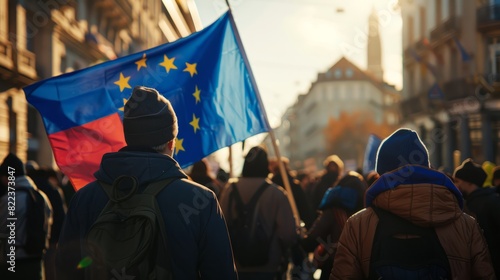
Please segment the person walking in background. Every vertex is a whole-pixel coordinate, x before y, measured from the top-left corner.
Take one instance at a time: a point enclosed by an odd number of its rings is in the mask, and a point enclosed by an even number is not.
[[[382,279],[418,279],[420,275],[428,275],[434,279],[496,279],[489,252],[480,228],[474,219],[463,212],[463,198],[460,192],[446,175],[430,168],[429,157],[427,149],[416,132],[409,129],[402,128],[397,130],[383,141],[379,147],[376,160],[376,171],[382,176],[365,192],[365,208],[348,219],[341,234],[331,273],[330,279]],[[424,269],[414,269],[419,263]]]
[[[0,166],[0,186],[1,190],[0,205],[0,237],[15,236],[14,240],[9,239],[8,245],[6,239],[0,240],[0,248],[8,251],[2,251],[0,258],[0,279],[18,280],[52,279],[54,278],[46,278],[43,267],[43,257],[48,247],[51,234],[52,220],[52,207],[49,200],[45,194],[37,188],[35,184],[30,178],[26,176],[24,164],[15,154],[10,153],[5,158]],[[7,253],[14,256],[14,262],[9,264],[7,257]],[[15,210],[7,210],[14,206]],[[11,248],[15,248],[15,252],[11,252]],[[16,218],[12,221],[8,218]],[[12,229],[15,233],[10,232]]]
[[[306,238],[300,242],[303,248],[308,252],[314,252],[314,260],[316,267],[322,269],[320,280],[329,279],[339,238],[346,221],[350,216],[363,208],[363,196],[367,186],[362,176],[358,172],[350,171],[340,179],[337,185],[328,189],[325,194],[319,207],[320,214],[307,234]]]
[[[492,262],[497,276],[500,276],[500,197],[494,188],[486,187],[482,187],[487,177],[487,174],[482,167],[475,163],[470,158],[463,161],[462,164],[455,169],[453,176],[456,185],[463,195],[465,200],[465,212],[477,219],[477,221],[482,229],[491,254]]]
[[[217,180],[212,177],[210,169],[207,161],[208,160],[204,159],[193,164],[189,177],[194,181],[208,188],[214,192],[217,197],[219,197],[222,187],[217,181]]]
[[[333,186],[337,182],[339,178],[343,176],[344,170],[344,164],[342,160],[336,155],[331,155],[325,159],[323,164],[325,169],[324,172],[316,186],[314,187],[313,194],[313,199],[312,204],[315,211],[318,208],[327,189]]]
[[[100,168],[95,174],[97,180],[80,189],[72,198],[60,238],[57,253],[58,279],[90,279],[99,259],[128,249],[123,239],[123,245],[117,243],[115,249],[90,247],[88,235],[103,209],[110,201],[108,192],[119,193],[135,189],[142,194],[152,188],[159,190],[154,198],[157,202],[159,210],[155,223],[162,223],[165,232],[157,231],[158,241],[153,248],[154,252],[139,260],[162,275],[169,274],[175,279],[237,279],[229,238],[223,214],[214,193],[189,180],[178,164],[172,157],[178,132],[177,117],[169,101],[154,89],[136,85],[124,107],[123,129],[127,146],[117,152],[105,154],[102,158]],[[129,273],[129,267],[123,267],[121,271],[106,271],[105,279],[112,279],[117,272],[124,279],[146,279]],[[154,242],[136,234],[130,237],[143,242]],[[105,251],[93,258],[90,266],[87,261],[90,254],[94,255],[103,250]],[[138,270],[149,275],[151,271],[145,271],[141,265]],[[123,199],[123,195],[117,198],[115,194],[112,200]],[[160,280],[166,277],[157,275]],[[124,176],[129,179],[123,183]],[[148,205],[155,203],[148,200]]]
[[[55,252],[66,213],[67,207],[62,192],[59,187],[52,184],[49,180],[50,171],[44,168],[40,168],[36,162],[30,161],[26,163],[27,175],[31,178],[39,190],[45,193],[51,204],[53,212],[53,221],[51,229],[51,236],[49,242],[49,246],[44,257],[44,264],[46,279],[55,279]]]
[[[493,171],[492,184],[492,186],[496,188],[496,192],[499,193],[500,193],[500,166],[496,166]]]
[[[285,157],[281,157],[282,162],[284,166],[293,195],[297,208],[299,215],[301,219],[304,222],[306,230],[307,228],[308,230],[314,221],[314,213],[306,199],[306,196],[298,181],[291,174],[289,166],[289,159]],[[272,182],[279,186],[285,187],[284,184],[277,160],[275,160],[274,164],[271,164],[272,168]]]
[[[298,236],[294,218],[285,190],[268,179],[270,173],[267,152],[260,147],[253,147],[245,157],[241,178],[230,179],[220,198],[221,207],[226,216],[239,277],[240,280],[266,280],[281,279],[282,266],[290,248],[297,240]]]

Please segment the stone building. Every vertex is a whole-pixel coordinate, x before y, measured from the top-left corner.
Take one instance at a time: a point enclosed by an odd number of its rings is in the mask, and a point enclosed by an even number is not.
[[[23,160],[34,160],[44,166],[54,166],[54,161],[41,119],[36,109],[27,104],[22,88],[35,81],[88,67],[94,64],[133,53],[184,37],[202,28],[200,19],[193,0],[164,1],[150,0],[137,1],[133,0],[27,0],[23,1],[9,0],[0,0],[0,132],[0,158],[4,157],[9,151],[17,153]]]

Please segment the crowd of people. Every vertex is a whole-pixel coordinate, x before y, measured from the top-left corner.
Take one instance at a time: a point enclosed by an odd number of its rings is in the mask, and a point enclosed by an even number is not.
[[[500,166],[479,164],[468,158],[449,175],[430,166],[428,150],[415,131],[403,128],[397,130],[383,141],[378,149],[375,169],[366,174],[346,169],[341,158],[335,154],[326,157],[321,174],[311,174],[290,170],[288,158],[270,159],[264,147],[254,147],[246,154],[241,176],[230,179],[222,169],[214,176],[206,159],[193,164],[188,173],[182,170],[173,157],[178,129],[176,114],[168,100],[152,88],[136,87],[124,108],[123,125],[127,146],[116,152],[104,155],[94,181],[75,193],[67,179],[58,172],[40,167],[34,162],[23,163],[15,154],[6,155],[0,167],[0,279],[298,279],[312,279],[316,270],[321,269],[320,279],[495,279],[500,273]],[[15,256],[15,273],[12,269],[11,255]],[[8,226],[15,217],[15,229]],[[280,163],[286,172],[280,172]]]

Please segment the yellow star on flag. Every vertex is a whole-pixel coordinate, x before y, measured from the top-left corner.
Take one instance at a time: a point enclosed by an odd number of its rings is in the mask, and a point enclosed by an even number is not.
[[[199,122],[200,118],[196,118],[195,114],[193,114],[193,120],[189,123],[194,129],[194,133],[196,133],[196,130],[199,129],[200,129],[199,124]]]
[[[120,73],[120,77],[118,81],[117,81],[113,83],[117,85],[120,87],[120,92],[124,92],[122,91],[126,88],[131,88],[131,87],[128,83],[130,76],[126,77],[125,78],[121,72]]]
[[[137,64],[137,71],[139,71],[141,67],[147,68],[146,62],[147,58],[146,60],[146,55],[144,52],[142,59],[139,60],[134,63]]]
[[[195,88],[195,92],[193,94],[194,98],[195,96],[196,104],[201,101],[200,96],[201,91],[199,90],[197,86]]]
[[[187,72],[189,72],[192,78],[194,74],[197,74],[196,66],[198,65],[196,63],[190,64],[191,63],[186,63],[186,68],[182,71]]]
[[[176,138],[175,145],[175,155],[177,155],[179,151],[185,151],[185,149],[183,147],[183,140],[185,139],[180,139]]]
[[[125,98],[123,98],[123,103],[124,107],[123,105],[121,108],[118,109],[123,112],[124,110],[124,108],[125,104],[128,100]]]
[[[177,69],[177,68],[174,64],[175,57],[170,59],[165,55],[164,56],[164,61],[158,65],[165,67],[167,74],[172,69]]]

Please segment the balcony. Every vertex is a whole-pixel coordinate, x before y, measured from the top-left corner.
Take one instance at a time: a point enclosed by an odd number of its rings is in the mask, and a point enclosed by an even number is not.
[[[445,83],[443,86],[443,90],[445,98],[447,102],[465,98],[474,95],[475,91],[476,85],[467,79],[465,78],[459,78]]]
[[[404,50],[405,61],[408,62],[416,59],[416,55],[420,56],[425,52],[428,47],[427,46],[428,43],[424,42],[428,39],[426,38],[422,38],[408,47]]]
[[[445,42],[458,34],[460,30],[460,17],[454,16],[452,16],[447,20],[440,24],[435,28],[431,31],[430,38],[433,46],[436,46],[441,44]]]
[[[420,95],[410,97],[410,98],[401,101],[400,105],[401,109],[401,112],[404,117],[406,117],[422,113],[425,111],[425,107],[424,100],[422,94],[418,94]]]
[[[494,5],[486,5],[481,7],[477,9],[476,20],[477,18],[477,30],[480,32],[487,33],[493,35],[500,35],[500,4]]]
[[[13,69],[14,64],[13,63],[12,50],[12,46],[11,42],[8,41],[3,39],[0,39],[0,66],[4,67],[8,69]]]
[[[103,13],[106,17],[110,19],[110,25],[118,29],[124,28],[128,26],[132,21],[132,7],[128,0],[103,0],[99,1],[94,1],[95,8],[101,9]]]
[[[17,63],[18,71],[19,73],[24,75],[29,78],[34,79],[36,79],[37,74],[36,71],[36,65],[35,54],[27,50],[19,49],[17,49]]]

